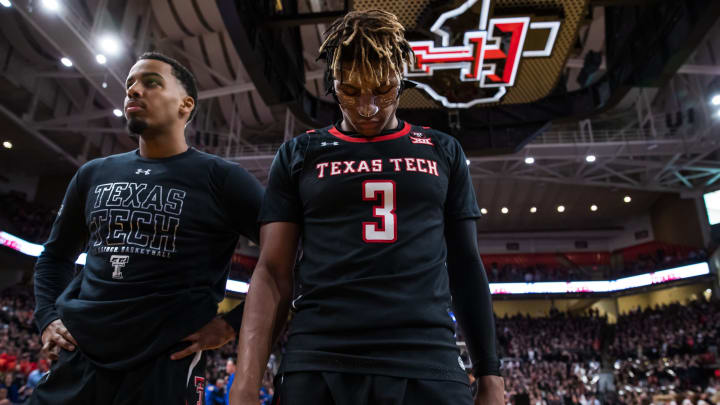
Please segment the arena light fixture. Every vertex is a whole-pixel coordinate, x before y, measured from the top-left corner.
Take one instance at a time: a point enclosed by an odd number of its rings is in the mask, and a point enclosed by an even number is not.
[[[507,214],[509,213],[509,209],[506,207],[502,207],[501,209],[501,213],[503,214]]]
[[[716,94],[718,95],[714,95],[711,100],[711,104],[716,106],[720,106],[720,94]]]
[[[559,213],[563,213],[565,210],[565,206],[563,205],[559,205],[558,207],[557,205],[557,210]]]
[[[626,195],[623,199],[623,200],[625,203],[629,203],[633,200],[632,199],[629,195]]]
[[[96,61],[100,64],[105,64],[107,61],[107,59],[105,55],[103,54],[97,54],[96,57]]]
[[[123,115],[122,111],[119,109],[115,109],[114,108],[113,113],[116,117],[122,117]]]
[[[3,145],[4,148],[8,149],[12,149],[13,145],[12,142],[8,141],[4,141],[2,145]]]
[[[530,213],[536,213],[537,211],[537,207],[534,207],[534,206],[530,208]]]
[[[592,163],[596,161],[596,156],[594,155],[587,155],[585,160],[589,163]]]
[[[598,210],[598,206],[594,204],[590,206],[590,210],[594,212]]]
[[[486,215],[488,212],[486,208],[481,208],[481,214]]]
[[[529,165],[533,164],[535,161],[536,160],[532,157],[526,157],[525,159],[525,163]]]
[[[103,81],[101,85],[102,85],[102,88],[107,88],[108,86],[107,82]]]
[[[67,67],[72,67],[73,65],[72,61],[68,58],[66,57],[62,57],[61,60],[60,60],[63,65]]]
[[[106,54],[111,55],[117,55],[121,49],[121,45],[119,40],[113,35],[108,34],[101,37],[98,42],[101,50]]]
[[[12,6],[11,2],[8,0],[0,0],[0,5],[4,6],[4,7],[8,8]]]
[[[59,11],[60,7],[59,1],[55,0],[42,0],[42,4],[47,10],[55,12]]]

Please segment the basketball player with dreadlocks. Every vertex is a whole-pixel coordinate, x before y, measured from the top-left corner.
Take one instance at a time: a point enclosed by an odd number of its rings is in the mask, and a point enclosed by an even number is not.
[[[488,284],[478,252],[475,220],[480,216],[463,151],[457,140],[443,133],[399,120],[395,114],[403,87],[402,66],[413,61],[412,51],[404,36],[404,29],[393,14],[378,10],[351,12],[331,26],[319,52],[328,61],[328,77],[343,117],[334,125],[299,136],[281,146],[270,169],[269,183],[259,218],[261,225],[261,255],[251,280],[239,339],[237,375],[229,397],[233,405],[257,404],[257,393],[272,345],[284,325],[290,306],[294,312],[285,352],[276,382],[275,401],[281,405],[366,404],[473,404],[466,373],[455,342],[451,308],[457,316],[469,346],[474,373],[479,383],[475,404],[503,404],[503,387],[495,345],[495,330]],[[299,238],[303,249],[296,271],[294,300],[293,271]]]
[[[217,348],[235,337],[243,315],[241,306],[222,317],[217,317],[218,302],[223,298],[232,256],[240,234],[257,241],[258,234],[257,217],[264,192],[255,178],[236,165],[187,146],[184,129],[196,112],[198,93],[194,77],[180,62],[159,53],[152,52],[141,55],[126,78],[125,114],[130,132],[139,135],[139,149],[94,160],[82,166],[72,179],[35,272],[36,322],[42,335],[43,349],[58,360],[36,389],[29,404],[110,404],[202,404],[204,383],[204,349]],[[73,278],[74,260],[87,247],[86,266]]]

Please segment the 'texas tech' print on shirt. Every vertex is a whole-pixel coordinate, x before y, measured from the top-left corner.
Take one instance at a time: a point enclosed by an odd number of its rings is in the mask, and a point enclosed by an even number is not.
[[[79,343],[80,349],[94,362],[106,368],[129,369],[163,352],[210,321],[217,313],[217,303],[223,298],[231,259],[240,234],[257,241],[258,234],[257,219],[263,191],[257,180],[239,166],[191,148],[187,152],[164,159],[144,159],[135,151],[94,160],[80,168],[70,183],[60,211],[36,268],[37,323],[40,328],[59,316]],[[71,282],[72,264],[79,253],[87,248],[88,253],[85,266]],[[66,289],[58,298],[55,294],[66,285]]]

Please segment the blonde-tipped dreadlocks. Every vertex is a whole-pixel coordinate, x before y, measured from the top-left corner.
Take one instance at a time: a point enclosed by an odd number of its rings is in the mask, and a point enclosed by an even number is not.
[[[404,28],[395,15],[385,11],[375,9],[363,11],[354,11],[335,21],[325,33],[326,38],[319,49],[320,59],[324,58],[328,65],[328,91],[331,91],[333,77],[339,80],[342,76],[341,69],[343,61],[351,63],[349,75],[350,80],[354,74],[359,73],[365,78],[371,78],[377,86],[382,85],[381,80],[395,75],[402,80],[403,67],[405,63],[411,64],[415,59],[411,48],[404,36]]]

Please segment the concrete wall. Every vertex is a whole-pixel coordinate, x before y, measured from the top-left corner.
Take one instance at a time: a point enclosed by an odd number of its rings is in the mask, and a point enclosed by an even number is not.
[[[613,251],[640,244],[652,241],[655,239],[650,214],[636,217],[630,219],[623,224],[623,232],[612,238],[608,243],[611,252]],[[642,232],[647,231],[647,237],[636,238],[636,233]]]
[[[654,240],[654,233],[650,215],[645,215],[629,219],[623,224],[621,229],[613,230],[589,230],[545,232],[509,233],[481,233],[478,237],[479,250],[481,254],[536,253],[552,253],[612,251]],[[507,243],[516,243],[520,246],[518,250],[507,250]],[[588,244],[587,248],[578,248],[574,245],[576,241],[584,241]],[[636,238],[636,233],[646,231],[646,237]]]
[[[590,307],[594,310],[597,310],[601,316],[607,316],[609,324],[614,324],[617,322],[618,312],[618,303],[617,298],[614,297],[610,298],[605,298],[597,301]]]
[[[694,199],[684,199],[677,195],[671,194],[661,196],[651,209],[652,225],[656,240],[661,242],[684,245],[702,248],[704,245],[702,230],[699,220],[700,217],[707,218],[703,212],[701,217],[699,216]]]
[[[524,236],[526,237],[510,236],[500,234],[493,236],[481,235],[478,242],[481,254],[536,253],[579,252],[609,251],[608,239],[602,239],[596,238],[592,239],[585,237],[574,237],[571,235]],[[576,248],[575,242],[580,240],[588,242],[588,248]],[[507,243],[516,243],[520,246],[518,250],[507,250]]]

